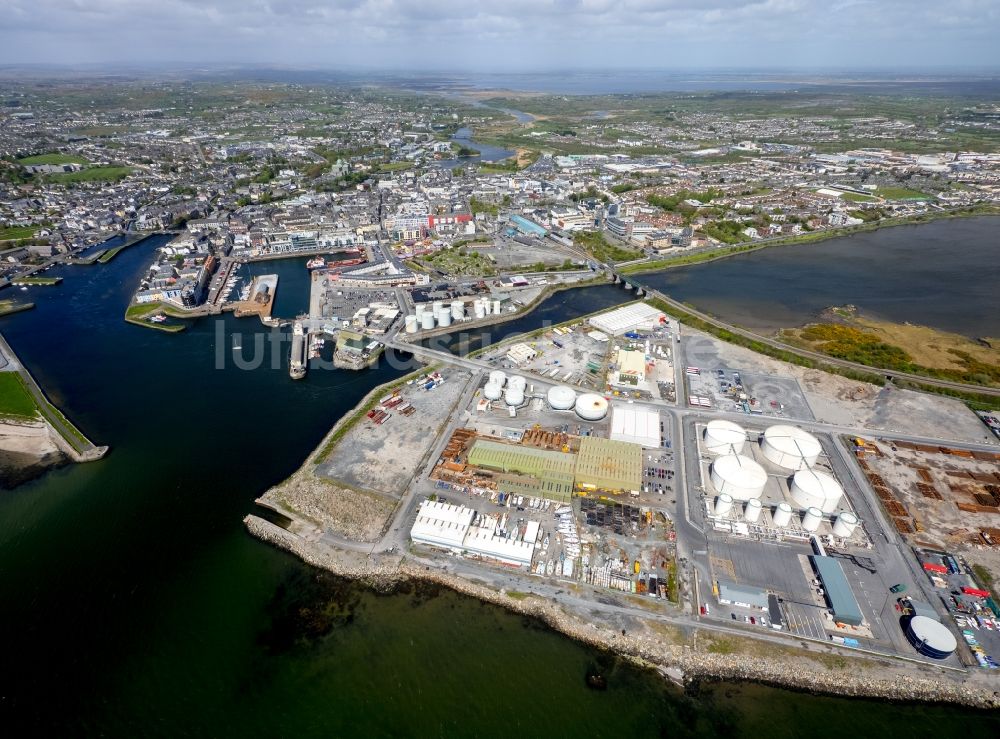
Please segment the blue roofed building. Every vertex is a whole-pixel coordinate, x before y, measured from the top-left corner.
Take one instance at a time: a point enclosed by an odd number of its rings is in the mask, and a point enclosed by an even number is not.
[[[856,626],[860,625],[863,621],[863,615],[845,574],[840,562],[828,556],[811,555],[810,558],[822,584],[827,602],[836,622]]]

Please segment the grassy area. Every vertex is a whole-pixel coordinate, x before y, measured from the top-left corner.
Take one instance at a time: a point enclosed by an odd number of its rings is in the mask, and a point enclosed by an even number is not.
[[[125,314],[125,321],[136,325],[171,333],[178,333],[185,330],[187,326],[183,324],[171,323],[153,323],[146,319],[159,313],[176,318],[187,319],[191,317],[182,311],[164,303],[155,302],[144,304],[135,304],[128,307]]]
[[[676,558],[670,560],[667,567],[667,575],[666,594],[668,599],[673,603],[679,603],[679,587],[677,575],[677,569]]]
[[[0,372],[0,417],[28,420],[36,420],[40,416],[35,400],[28,390],[20,374],[12,371]]]
[[[968,351],[953,346],[942,348],[944,355],[950,359],[950,366],[926,366],[915,361],[908,351],[892,343],[885,341],[883,337],[863,327],[825,323],[811,325],[793,332],[785,332],[785,336],[801,341],[810,348],[836,358],[891,370],[969,384],[988,386],[1000,385],[1000,362],[985,361],[982,356],[975,356]],[[922,349],[921,342],[917,341],[914,345]]]
[[[878,200],[873,197],[850,192],[845,192],[840,195],[841,199],[851,202],[875,202]]]
[[[590,253],[597,261],[612,264],[619,261],[629,261],[643,257],[642,252],[629,249],[610,243],[606,238],[603,232],[597,231],[582,231],[574,234],[574,244]]]
[[[894,200],[921,199],[926,200],[931,199],[931,196],[919,191],[904,187],[884,186],[879,186],[876,192],[880,196],[887,199]]]
[[[35,226],[12,226],[10,227],[0,228],[0,241],[26,239],[33,238],[34,234],[39,228]]]
[[[0,303],[0,316],[9,315],[34,308],[34,303],[29,302],[25,303],[20,303],[13,300],[2,300]]]
[[[97,259],[96,261],[102,264],[108,263],[119,253],[126,247],[122,245],[103,251]]]
[[[131,167],[106,166],[108,167],[93,167],[74,172],[53,174],[47,176],[52,182],[65,184],[87,182],[104,182],[119,181],[131,173]]]
[[[61,153],[50,153],[23,158],[18,160],[19,164],[27,166],[34,165],[50,165],[73,164],[85,165],[89,161],[81,156]]]
[[[28,276],[26,277],[20,277],[12,279],[12,284],[19,286],[21,285],[52,286],[60,284],[64,278],[60,277],[52,277]]]
[[[402,171],[410,169],[414,166],[413,162],[407,161],[397,161],[395,162],[385,163],[377,165],[377,171],[382,172],[389,172]]]
[[[449,275],[482,276],[492,276],[496,274],[496,268],[485,256],[476,250],[463,247],[457,248],[444,248],[433,254],[423,257],[422,261]]]

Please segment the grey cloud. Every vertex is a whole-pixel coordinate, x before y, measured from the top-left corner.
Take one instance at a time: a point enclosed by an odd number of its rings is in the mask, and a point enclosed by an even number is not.
[[[1000,61],[1000,4],[993,0],[955,0],[948,4],[928,0],[568,0],[179,0],[0,0],[0,26],[6,30],[0,62],[167,61],[216,61],[375,66],[493,68],[628,66],[684,67],[695,61],[713,66],[754,67],[792,64],[895,67],[944,65],[997,66]]]

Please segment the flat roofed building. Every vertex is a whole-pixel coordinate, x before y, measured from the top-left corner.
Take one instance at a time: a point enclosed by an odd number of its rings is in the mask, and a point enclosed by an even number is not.
[[[644,351],[619,349],[617,353],[617,380],[615,384],[635,386],[639,383],[645,381],[646,364]]]
[[[780,630],[783,628],[783,619],[777,596],[773,593],[768,595],[768,617],[770,621],[771,629]]]
[[[718,584],[719,594],[718,598],[721,603],[756,609],[763,611],[768,608],[768,595],[765,590],[752,586],[726,582],[720,580]]]
[[[499,536],[489,529],[474,527],[469,530],[463,544],[463,548],[466,554],[476,555],[495,560],[508,564],[523,566],[529,566],[532,560],[534,548],[534,542],[528,542]]]
[[[822,584],[831,611],[836,622],[857,626],[863,622],[863,616],[840,562],[828,556],[810,555],[812,562]]]
[[[519,343],[510,347],[506,354],[506,358],[514,364],[519,366],[535,359],[537,352],[527,344],[523,343]]]
[[[647,447],[661,447],[660,420],[659,413],[639,408],[620,406],[614,406],[612,410],[611,432],[609,437],[613,440],[627,442]]]
[[[457,550],[461,549],[475,512],[463,506],[457,506],[437,501],[424,500],[421,504],[411,531],[413,541]]]
[[[641,327],[651,327],[661,324],[661,319],[665,320],[665,314],[658,310],[644,303],[637,303],[621,307],[588,319],[589,323],[596,328],[608,334],[619,335]]]
[[[502,492],[511,492],[524,495],[534,495],[565,502],[571,497],[576,459],[573,454],[489,441],[480,439],[474,443],[467,460],[470,465],[502,473],[497,479],[498,488]],[[526,477],[537,481],[537,485],[532,486]]]
[[[585,435],[581,440],[581,445],[576,460],[575,482],[577,490],[582,492],[599,491],[614,493],[627,493],[637,495],[641,489],[642,473],[642,447],[637,444]]]

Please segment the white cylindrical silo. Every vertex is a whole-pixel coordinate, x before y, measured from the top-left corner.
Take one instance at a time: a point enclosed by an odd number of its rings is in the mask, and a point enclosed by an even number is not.
[[[429,330],[435,328],[435,317],[433,313],[429,312],[424,312],[421,317],[421,328],[424,330]]]
[[[789,488],[792,499],[801,508],[815,507],[826,513],[835,512],[844,493],[842,486],[830,475],[816,469],[803,469],[794,474]]]
[[[738,454],[742,452],[746,441],[746,433],[744,429],[731,421],[723,420],[713,420],[707,424],[703,436],[706,449],[709,453],[717,455],[722,454]]]
[[[443,327],[450,326],[452,321],[452,317],[450,311],[447,307],[444,307],[437,315],[438,322],[439,326]]]
[[[724,493],[717,497],[714,508],[714,514],[720,517],[728,515],[733,505],[733,497],[728,494]]]
[[[741,455],[730,454],[717,457],[711,466],[710,479],[717,492],[730,494],[734,499],[742,501],[761,497],[767,481],[767,472],[753,460]]]
[[[844,512],[837,517],[833,527],[833,534],[838,537],[846,539],[851,537],[859,523],[858,518],[852,513],[848,512]]]
[[[406,316],[404,320],[405,324],[405,332],[411,334],[417,332],[418,328],[418,319],[416,315],[411,314]]]
[[[515,386],[509,385],[508,386],[504,393],[505,403],[510,406],[519,406],[523,404],[525,398],[523,388]]]
[[[489,373],[489,381],[494,383],[501,387],[505,385],[507,381],[507,375],[502,371],[498,370],[494,370]]]
[[[486,313],[481,302],[477,300],[474,304],[473,309],[475,319],[481,319],[485,317]]]
[[[492,303],[492,314],[500,314],[501,310],[501,300],[494,300]]]
[[[439,314],[443,306],[443,302],[439,300],[437,301],[433,301],[432,306],[432,311],[435,315]]]
[[[574,407],[576,399],[576,394],[574,390],[566,386],[553,386],[547,393],[546,399],[549,406],[555,410],[569,410]]]
[[[803,515],[802,522],[802,526],[806,531],[815,532],[819,527],[823,520],[823,513],[817,507],[809,507]]]
[[[782,502],[777,507],[773,515],[773,522],[776,527],[783,528],[789,525],[793,512],[791,507],[788,503]]]
[[[744,518],[747,522],[756,523],[760,518],[763,507],[759,499],[752,499],[747,502],[744,511]]]
[[[522,376],[516,375],[511,375],[508,380],[508,387],[516,387],[521,390],[525,390],[527,383],[526,379]]]
[[[489,400],[499,400],[502,394],[502,389],[500,385],[492,381],[487,382],[483,390],[484,397]]]
[[[451,318],[456,321],[462,320],[465,315],[465,307],[463,301],[452,301],[450,305]]]
[[[426,311],[426,304],[420,303],[415,305],[415,312],[418,319],[422,318],[423,315]]]
[[[775,425],[765,430],[761,444],[762,452],[767,459],[776,465],[792,471],[813,467],[821,451],[821,446],[818,440],[811,434],[797,427],[788,425]]]
[[[586,393],[579,396],[576,401],[574,408],[577,415],[586,420],[591,421],[597,421],[603,419],[607,414],[609,405],[607,400],[602,396],[592,393]]]

